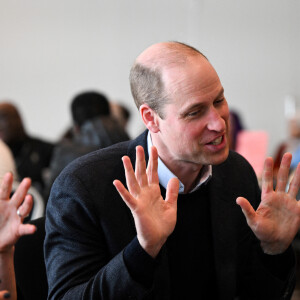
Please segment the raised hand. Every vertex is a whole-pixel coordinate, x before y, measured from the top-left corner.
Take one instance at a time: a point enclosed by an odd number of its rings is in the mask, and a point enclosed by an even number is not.
[[[292,242],[299,229],[300,223],[300,203],[295,199],[300,186],[300,164],[298,165],[293,178],[289,186],[288,192],[286,192],[286,188],[288,180],[290,164],[292,157],[291,153],[287,153],[283,156],[277,177],[277,182],[275,192],[273,188],[273,162],[272,158],[267,158],[265,162],[262,178],[262,189],[261,202],[256,212],[252,207],[248,201],[242,197],[237,198],[237,204],[240,205],[250,227],[258,239],[260,240],[263,251],[268,254],[278,254],[284,252]]]
[[[19,238],[23,235],[30,234],[34,233],[36,229],[34,225],[27,224],[23,224],[23,220],[30,212],[32,208],[33,203],[32,196],[27,194],[29,187],[30,189],[31,182],[29,178],[24,179],[16,190],[10,199],[10,195],[12,190],[13,176],[11,173],[7,173],[4,177],[0,187],[0,253],[10,250],[15,244]]]
[[[128,191],[119,180],[115,180],[113,183],[124,201],[130,209],[134,218],[137,234],[139,242],[146,252],[153,257],[156,257],[168,237],[173,231],[175,227],[177,215],[177,201],[179,186],[179,182],[177,178],[172,178],[168,183],[165,201],[161,195],[157,171],[158,161],[158,154],[156,148],[152,146],[147,169],[145,159],[143,147],[139,146],[136,149],[136,158],[135,173],[129,157],[125,156],[122,159],[125,170],[126,180]]]

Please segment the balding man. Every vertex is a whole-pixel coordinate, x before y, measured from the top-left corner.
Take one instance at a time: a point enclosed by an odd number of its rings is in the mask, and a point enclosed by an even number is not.
[[[272,187],[272,158],[266,160],[261,193],[253,170],[246,160],[236,153],[229,151],[228,132],[229,111],[223,87],[216,72],[206,57],[193,47],[177,42],[158,43],[148,48],[137,58],[132,68],[130,78],[133,96],[147,130],[133,141],[123,143],[95,152],[76,161],[63,171],[54,184],[47,207],[45,251],[46,265],[49,287],[49,299],[274,299],[290,299],[294,285],[295,259],[290,245],[299,227],[300,208],[295,198],[299,187],[300,167],[287,194],[285,190],[291,155],[287,153],[283,158],[276,192]]]

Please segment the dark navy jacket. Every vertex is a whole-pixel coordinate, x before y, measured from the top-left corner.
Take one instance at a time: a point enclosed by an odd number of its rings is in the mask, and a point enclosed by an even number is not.
[[[124,249],[136,242],[136,232],[132,215],[113,185],[113,180],[118,179],[126,186],[122,157],[128,154],[134,166],[135,160],[135,147],[140,144],[147,150],[147,131],[133,141],[125,142],[94,152],[76,160],[63,171],[54,183],[48,203],[46,214],[46,237],[44,247],[45,258],[49,288],[49,299],[98,299],[159,299],[166,300],[170,299],[170,279],[167,258],[167,253],[163,247],[155,265],[153,285],[147,287],[134,280],[129,272],[124,260]],[[291,248],[280,256],[268,256],[262,253],[259,243],[255,238],[247,224],[240,208],[235,201],[238,196],[246,197],[254,207],[258,206],[260,199],[260,192],[254,171],[245,159],[231,151],[228,158],[224,163],[213,167],[213,176],[210,183],[211,213],[215,263],[217,280],[215,284],[220,299],[289,299],[294,285],[294,256]],[[284,278],[276,275],[282,266],[289,266]],[[130,259],[135,260],[133,251]]]

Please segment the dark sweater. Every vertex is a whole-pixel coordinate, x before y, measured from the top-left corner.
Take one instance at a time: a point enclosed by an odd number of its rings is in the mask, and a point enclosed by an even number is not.
[[[177,222],[173,232],[168,239],[166,244],[171,282],[171,290],[172,292],[171,299],[192,299],[196,293],[202,299],[213,299],[216,283],[214,262],[211,230],[210,207],[207,185],[203,185],[196,191],[189,194],[179,194],[178,199]],[[138,281],[146,285],[152,285],[155,260],[152,260],[153,264],[151,266],[151,258],[147,259],[147,255],[143,256],[141,252],[140,260],[133,262],[130,258],[129,252],[137,251],[135,249],[125,251],[125,260],[134,278]],[[165,197],[166,190],[161,187],[163,197]],[[145,273],[145,267],[148,269]]]
[[[213,294],[216,283],[211,230],[210,205],[206,186],[201,186],[200,189],[190,194],[181,194],[178,198],[178,209],[176,226],[174,231],[168,239],[167,246],[170,269],[171,287],[172,295],[171,299],[193,299],[195,295],[201,299],[214,299]]]

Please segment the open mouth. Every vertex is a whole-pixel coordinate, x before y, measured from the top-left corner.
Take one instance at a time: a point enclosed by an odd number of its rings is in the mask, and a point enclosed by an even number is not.
[[[216,139],[209,143],[207,144],[214,145],[218,145],[222,143],[223,137],[224,136],[221,136],[217,138]]]

